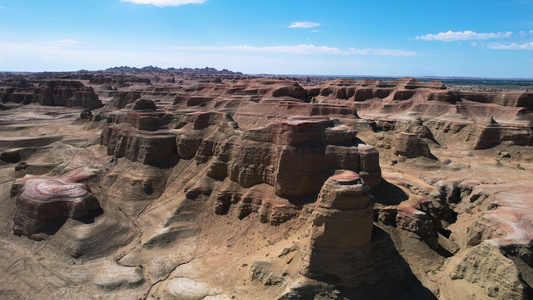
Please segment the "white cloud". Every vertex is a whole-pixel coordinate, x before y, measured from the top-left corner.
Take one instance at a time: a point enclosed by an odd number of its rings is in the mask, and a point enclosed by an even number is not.
[[[63,39],[58,41],[57,42],[57,43],[62,44],[69,45],[82,44],[82,42],[76,40],[68,39]]]
[[[254,47],[256,46],[243,45],[219,47],[198,47],[178,46],[168,47],[172,50],[191,51],[213,51],[242,52],[259,52],[272,53],[295,54],[301,55],[312,54],[322,54],[345,55],[367,55],[390,56],[412,56],[416,55],[416,52],[403,50],[381,49],[362,49],[350,48],[347,50],[340,49],[336,47],[320,46],[302,44],[300,45],[278,46]]]
[[[320,26],[321,24],[314,22],[294,22],[288,27],[291,28],[311,28]]]
[[[130,2],[134,4],[138,4],[153,5],[158,7],[173,6],[178,6],[188,4],[200,4],[205,2],[208,0],[121,0],[121,2]]]
[[[282,53],[295,54],[349,54],[349,52],[342,50],[338,48],[323,46],[319,46],[302,44],[303,45],[291,46],[276,46],[260,47],[246,46],[248,45],[231,46],[223,47],[227,50],[232,51],[259,52]]]
[[[531,35],[533,35],[533,30],[530,30],[529,33]]]
[[[383,49],[361,49],[351,48],[349,49],[351,54],[360,55],[368,55],[389,56],[412,56],[416,55],[416,52],[412,51],[399,50]]]
[[[527,33],[524,31],[520,31],[519,34],[522,38],[523,37],[527,36]]]
[[[533,42],[529,42],[531,43],[518,44],[516,43],[506,44],[492,43],[487,45],[487,47],[491,49],[502,50],[533,50]]]
[[[512,36],[512,32],[508,32],[502,33],[504,32],[492,33],[477,33],[472,31],[456,32],[449,31],[447,32],[443,32],[436,34],[430,34],[414,37],[418,40],[433,41],[438,41],[449,42],[453,41],[476,40],[481,40],[497,38],[507,38]]]

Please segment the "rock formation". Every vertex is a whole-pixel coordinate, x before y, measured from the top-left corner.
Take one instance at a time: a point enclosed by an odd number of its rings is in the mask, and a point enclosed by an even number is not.
[[[340,174],[330,177],[324,184],[321,190],[311,219],[310,238],[307,248],[308,253],[304,257],[301,274],[307,277],[321,279],[345,286],[357,286],[364,283],[372,285],[385,276],[403,276],[402,265],[398,263],[398,254],[383,246],[391,240],[384,238],[373,237],[373,200],[365,183],[355,172],[346,171]]]
[[[16,181],[12,189],[12,193],[16,194],[17,211],[13,219],[14,224],[13,229],[14,233],[24,235],[31,237],[38,233],[45,232],[51,228],[58,222],[64,221],[65,218],[79,218],[88,214],[92,211],[100,208],[98,201],[91,193],[89,189],[85,184],[76,182],[77,180],[81,179],[85,176],[75,173],[60,177],[37,177],[27,176]]]
[[[107,146],[109,154],[145,163],[166,158],[176,151],[181,158],[186,159],[193,157],[200,163],[211,161],[210,173],[214,178],[228,176],[232,181],[237,182],[243,187],[249,187],[261,183],[266,183],[274,187],[277,195],[301,197],[318,192],[322,184],[334,170],[343,169],[356,171],[366,180],[372,189],[379,183],[380,175],[378,152],[372,147],[357,140],[355,131],[343,126],[335,126],[334,121],[326,117],[295,117],[267,125],[266,127],[242,132],[227,124],[232,119],[225,120],[223,113],[192,114],[192,128],[185,126],[177,131],[164,131],[157,135],[143,133],[132,128],[126,124],[106,128],[102,134],[102,144]]]
[[[51,106],[82,107],[83,108],[94,109],[102,107],[102,103],[92,88],[84,85],[80,81],[64,80],[51,80],[45,82],[38,86],[27,86],[23,88],[8,88],[0,89],[0,98],[4,103],[8,102],[21,103],[23,104],[38,103],[42,105]]]
[[[404,156],[408,158],[412,158],[421,156],[428,157],[432,157],[428,145],[424,141],[420,139],[418,135],[410,133],[401,132],[396,135],[393,147],[394,151],[394,154]]]

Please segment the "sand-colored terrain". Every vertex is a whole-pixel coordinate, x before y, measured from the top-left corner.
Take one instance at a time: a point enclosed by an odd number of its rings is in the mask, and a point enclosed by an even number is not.
[[[54,79],[12,77],[0,83],[0,266],[0,299],[436,299],[527,299],[533,296],[533,201],[532,92],[488,92],[452,90],[438,82],[423,82],[408,78],[392,81],[339,79],[315,83],[273,78],[250,78],[241,74],[202,75],[180,74],[119,74],[113,73]]]

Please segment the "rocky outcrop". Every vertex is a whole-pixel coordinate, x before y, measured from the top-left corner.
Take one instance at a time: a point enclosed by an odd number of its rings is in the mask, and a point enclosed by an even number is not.
[[[115,94],[114,98],[110,101],[110,105],[116,108],[120,109],[125,108],[127,104],[134,103],[136,100],[141,98],[141,94],[138,92],[120,92],[116,94]]]
[[[482,243],[461,256],[461,258],[455,265],[451,266],[450,277],[453,280],[464,280],[482,288],[486,295],[492,298],[501,299],[526,299],[526,288],[521,280],[521,275],[515,264],[508,258],[504,257],[498,249],[488,243]],[[453,288],[453,283],[448,288]]]
[[[309,230],[310,238],[300,273],[307,277],[325,280],[344,286],[354,287],[364,283],[372,285],[385,276],[403,276],[404,265],[397,262],[398,255],[395,251],[389,238],[373,236],[373,200],[364,182],[355,172],[347,171],[341,174],[330,177],[324,184],[319,195],[312,217],[312,224]]]
[[[76,182],[86,176],[75,172],[61,177],[37,177],[27,176],[15,182],[12,189],[12,193],[17,195],[16,201],[17,207],[17,211],[13,219],[14,223],[13,228],[14,233],[25,235],[31,238],[36,238],[35,234],[48,231],[66,218],[79,218],[88,214],[92,211],[100,208],[98,201],[92,194],[86,184]]]
[[[145,164],[155,161],[164,159],[176,152],[176,136],[169,133],[160,133],[156,134],[150,133],[145,133],[137,130],[128,123],[124,123],[119,125],[106,127],[102,132],[101,137],[101,141],[102,145],[106,146],[108,155],[112,155],[118,158],[125,157],[131,161],[138,161]]]
[[[432,156],[430,152],[429,148],[426,142],[419,138],[417,134],[401,132],[396,134],[393,146],[394,154],[404,156],[408,158],[413,158],[421,156],[430,158]]]
[[[80,81],[66,80],[51,80],[43,83],[37,87],[32,86],[23,88],[7,88],[0,91],[0,99],[4,102],[12,102],[25,104],[38,103],[42,105],[53,106],[80,107],[90,109],[95,109],[101,107],[102,103],[92,88],[84,85]]]
[[[80,107],[88,109],[96,109],[102,107],[102,103],[92,89],[88,89],[84,91],[76,91],[72,97],[68,99],[65,105],[67,107]]]

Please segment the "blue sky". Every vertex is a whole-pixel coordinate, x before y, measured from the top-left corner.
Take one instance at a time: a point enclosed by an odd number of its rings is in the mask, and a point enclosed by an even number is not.
[[[339,75],[442,76],[533,78],[533,0],[406,1],[306,0],[265,1],[259,0],[97,0],[86,1],[65,0],[0,0],[0,71],[60,71],[86,69],[95,70],[124,65],[139,67],[150,65],[162,67],[212,67],[249,73]]]

